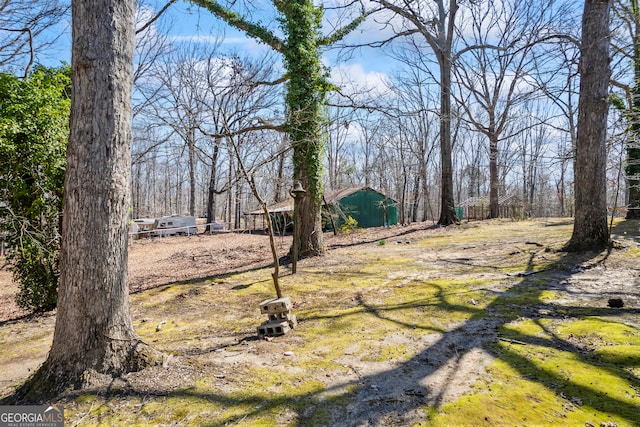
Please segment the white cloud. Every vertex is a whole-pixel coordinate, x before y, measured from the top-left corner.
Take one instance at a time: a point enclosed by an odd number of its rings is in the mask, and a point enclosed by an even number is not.
[[[353,64],[347,64],[339,65],[333,68],[331,74],[331,81],[340,87],[344,91],[358,98],[369,98],[373,96],[379,96],[389,91],[388,78],[386,74],[378,72],[366,72],[361,64],[355,63]]]

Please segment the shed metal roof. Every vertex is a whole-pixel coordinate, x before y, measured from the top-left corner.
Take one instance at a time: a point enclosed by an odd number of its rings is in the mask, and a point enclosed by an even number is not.
[[[463,207],[486,206],[490,204],[489,196],[484,196],[482,197],[471,197],[461,202],[456,206]],[[498,205],[507,206],[519,205],[520,201],[518,197],[514,195],[507,195],[499,197]]]
[[[323,203],[324,206],[328,205],[332,205],[344,198],[360,191],[367,190],[373,191],[386,197],[384,194],[369,187],[352,187],[344,189],[326,191],[324,194],[325,203]],[[293,212],[293,198],[289,197],[288,199],[269,206],[267,210],[271,213]],[[250,212],[244,214],[246,215],[263,215],[265,211],[261,208]]]

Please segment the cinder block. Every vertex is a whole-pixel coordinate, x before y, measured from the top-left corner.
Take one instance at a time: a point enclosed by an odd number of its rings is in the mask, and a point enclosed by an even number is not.
[[[261,325],[257,328],[259,337],[268,336],[277,336],[285,334],[291,329],[287,321],[280,322],[268,321]]]
[[[286,313],[282,313],[272,314],[268,314],[269,322],[276,322],[278,323],[283,322],[287,322],[292,329],[296,327],[297,325],[297,320],[295,315],[288,312]]]
[[[291,301],[289,297],[283,297],[281,298],[263,301],[260,305],[261,312],[267,314],[273,314],[286,313],[290,311],[292,306]]]

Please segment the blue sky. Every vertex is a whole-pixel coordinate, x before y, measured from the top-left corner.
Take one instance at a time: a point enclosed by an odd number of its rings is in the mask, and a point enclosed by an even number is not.
[[[204,43],[214,43],[218,41],[222,43],[221,49],[239,52],[250,55],[254,54],[258,55],[269,48],[246,36],[241,32],[227,25],[220,20],[214,17],[207,11],[198,7],[181,2],[172,5],[168,18],[172,23],[170,33],[175,40],[192,41],[200,41]],[[360,81],[373,81],[378,80],[386,74],[391,72],[395,66],[392,61],[380,54],[380,52],[372,49],[360,49],[349,62],[337,64],[335,60],[335,52],[328,51],[324,57],[325,63],[337,74],[339,69],[343,69]],[[375,31],[370,24],[365,24],[353,34],[366,37],[365,31]]]

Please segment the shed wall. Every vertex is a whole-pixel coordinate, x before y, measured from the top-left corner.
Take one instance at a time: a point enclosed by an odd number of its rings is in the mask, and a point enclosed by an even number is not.
[[[370,227],[378,227],[386,225],[396,225],[398,220],[398,209],[394,202],[378,192],[370,190],[362,190],[347,196],[343,198],[339,201],[340,209],[344,215],[353,217],[357,222],[359,227],[367,228]],[[344,222],[344,218],[340,215],[337,226],[340,226]]]

